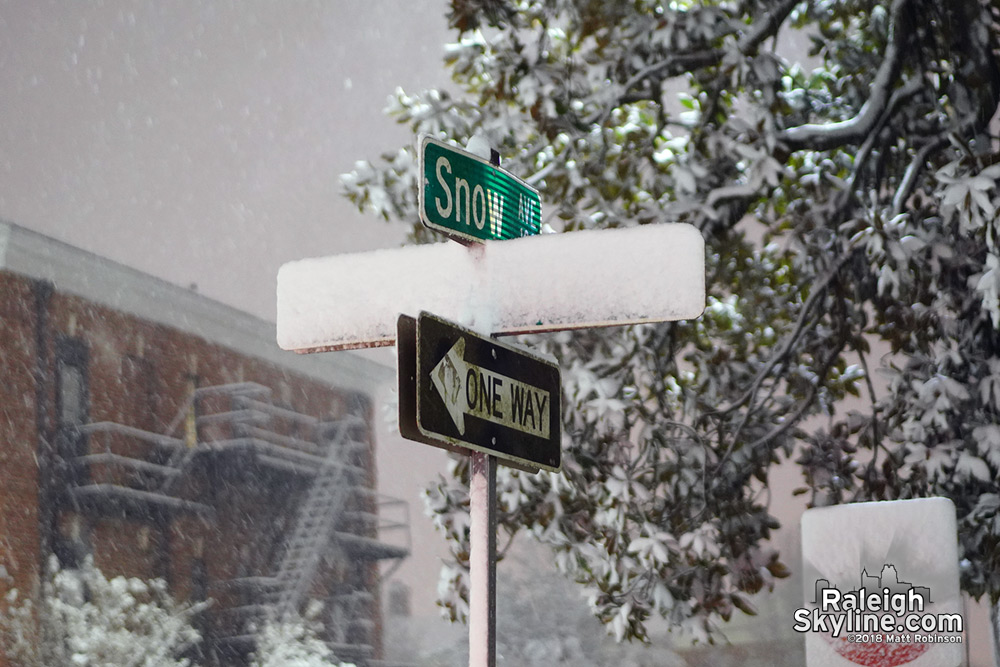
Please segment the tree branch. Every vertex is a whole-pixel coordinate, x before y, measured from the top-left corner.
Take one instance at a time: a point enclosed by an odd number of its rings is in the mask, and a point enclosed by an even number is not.
[[[622,91],[606,109],[585,121],[589,126],[607,116],[611,109],[631,99],[646,99],[642,94],[638,98],[630,91],[645,80],[654,77],[657,85],[663,81],[691,71],[717,65],[722,62],[725,52],[721,49],[715,49],[676,54],[643,68],[627,80],[622,87]],[[803,0],[782,0],[780,5],[752,25],[750,30],[737,41],[737,50],[744,56],[753,55],[764,40],[774,35],[791,12]]]
[[[820,381],[811,385],[808,394],[799,404],[795,411],[789,416],[783,416],[783,422],[764,435],[748,445],[751,450],[763,445],[780,436],[798,424],[812,405],[822,383]],[[835,361],[843,351],[847,342],[841,339],[838,345],[824,363],[817,377],[824,378],[832,367]],[[720,458],[715,468],[716,474],[720,473],[724,464],[728,462],[735,448],[739,433],[737,432],[724,453]]]
[[[729,406],[711,413],[717,415],[723,415],[733,411],[745,404],[753,398],[766,378],[778,363],[785,359],[804,330],[808,315],[831,282],[835,279],[841,269],[854,254],[849,252],[840,259],[812,289],[802,308],[795,326],[793,330],[785,340],[780,350],[773,355],[755,377],[749,388],[735,401]]]
[[[761,20],[754,23],[751,30],[745,34],[738,42],[738,50],[745,56],[756,53],[757,49],[762,42],[775,34],[793,10],[803,0],[784,0],[772,11],[767,13]]]
[[[677,76],[689,71],[719,64],[723,58],[723,52],[719,50],[711,50],[672,56],[662,61],[653,64],[641,70],[626,82],[623,89],[627,91],[645,79],[658,74],[659,81]],[[791,12],[802,0],[783,0],[779,6],[751,26],[751,30],[743,35],[737,43],[737,50],[745,56],[754,54],[761,43],[775,33]]]
[[[674,55],[666,59],[648,66],[635,74],[623,85],[623,96],[628,94],[631,89],[646,79],[657,75],[658,82],[678,76],[694,69],[699,69],[718,64],[722,59],[722,52],[712,50],[689,53],[685,53]]]
[[[808,395],[790,417],[786,417],[783,423],[749,445],[754,449],[782,435],[799,422],[811,406],[822,383],[822,380],[811,386]],[[839,344],[827,358],[820,370],[819,377],[824,379],[835,361],[843,351],[845,346],[845,341],[841,340]]]
[[[882,113],[878,117],[865,141],[862,145],[855,160],[855,167],[850,179],[850,187],[853,188],[863,165],[873,149],[877,138],[900,104],[905,100],[918,93],[924,87],[923,82],[918,79],[913,79],[900,88],[894,91]]]
[[[828,150],[842,145],[860,142],[876,125],[891,101],[890,91],[901,70],[904,43],[907,36],[900,26],[903,12],[911,0],[894,0],[891,10],[890,37],[882,63],[871,86],[871,94],[857,115],[847,120],[824,124],[806,124],[787,129],[779,135],[780,141],[791,151],[807,149],[814,150]]]
[[[925,144],[916,154],[906,169],[892,200],[892,218],[902,213],[904,207],[915,185],[917,177],[924,166],[930,153],[940,149],[949,144],[948,136],[941,136]]]
[[[868,391],[872,417],[871,421],[872,437],[872,457],[866,468],[865,476],[854,495],[853,500],[858,500],[863,492],[870,483],[877,470],[879,449],[883,447],[882,442],[882,434],[880,430],[878,417],[880,410],[878,406],[877,396],[866,355],[858,346],[854,346],[854,351],[857,353],[864,372]]]

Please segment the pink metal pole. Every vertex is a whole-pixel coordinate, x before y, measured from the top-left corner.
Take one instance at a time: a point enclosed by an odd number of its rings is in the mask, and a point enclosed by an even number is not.
[[[472,451],[470,463],[470,532],[469,667],[496,667],[496,460],[492,455]]]

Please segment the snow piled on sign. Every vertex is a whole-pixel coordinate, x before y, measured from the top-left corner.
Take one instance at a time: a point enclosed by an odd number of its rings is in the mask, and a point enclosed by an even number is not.
[[[466,247],[453,242],[303,260],[285,264],[278,273],[277,338],[282,349],[308,352],[394,344],[398,314],[416,315],[423,310],[480,331],[508,334],[696,318],[703,311],[705,299],[704,242],[698,230],[687,224],[661,224],[622,229],[594,230],[487,242]]]

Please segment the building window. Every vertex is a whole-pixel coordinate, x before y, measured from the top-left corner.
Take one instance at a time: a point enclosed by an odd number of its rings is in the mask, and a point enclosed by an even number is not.
[[[56,414],[58,419],[57,438],[59,455],[64,459],[72,459],[85,453],[86,441],[79,428],[88,422],[88,397],[87,352],[86,346],[80,339],[64,337],[57,340],[56,351]],[[76,478],[77,484],[82,481]]]
[[[197,557],[192,560],[191,567],[191,599],[197,601],[203,601],[207,599],[209,586],[208,573],[206,562],[203,557]]]
[[[410,617],[410,588],[401,582],[393,580],[388,587],[388,612],[391,616]]]
[[[147,359],[129,354],[122,357],[121,371],[119,381],[123,391],[118,402],[124,421],[139,428],[149,431],[155,430],[157,426],[155,419],[156,409],[156,401],[155,380],[152,365]]]
[[[58,413],[60,426],[79,426],[87,422],[87,348],[81,339],[64,337],[57,340],[57,353]]]
[[[60,365],[58,382],[60,402],[59,419],[60,426],[78,426],[83,424],[85,419],[84,384],[83,371],[79,366],[71,365]]]
[[[90,545],[90,528],[79,514],[71,513],[64,513],[60,517],[52,547],[54,553],[62,569],[75,569],[81,566],[88,555],[92,553]]]

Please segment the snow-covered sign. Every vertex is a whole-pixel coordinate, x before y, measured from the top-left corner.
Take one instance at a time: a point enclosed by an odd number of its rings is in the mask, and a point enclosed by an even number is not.
[[[704,242],[698,230],[686,224],[660,224],[621,229],[610,229],[535,236],[466,247],[453,242],[301,260],[286,264],[279,269],[277,289],[277,342],[283,349],[310,352],[390,345],[395,343],[397,315],[427,311],[477,330],[509,334],[688,319],[699,316],[705,304],[705,269]]]
[[[965,622],[959,588],[957,523],[954,505],[945,497],[910,500],[862,503],[812,509],[802,515],[804,606],[794,612],[793,629],[806,635],[807,667],[958,667],[964,664]]]
[[[425,135],[422,140],[420,154],[423,183],[419,191],[419,208],[421,221],[430,228],[467,241],[474,241],[509,239],[539,234],[541,230],[541,204],[538,192],[528,184],[478,156]]]

